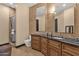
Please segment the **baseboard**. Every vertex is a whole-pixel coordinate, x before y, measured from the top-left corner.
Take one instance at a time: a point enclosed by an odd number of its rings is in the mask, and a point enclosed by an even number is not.
[[[26,44],[22,44],[18,46],[15,47],[18,48],[25,45]]]
[[[0,46],[6,45],[11,43],[3,43],[5,44],[0,44]]]

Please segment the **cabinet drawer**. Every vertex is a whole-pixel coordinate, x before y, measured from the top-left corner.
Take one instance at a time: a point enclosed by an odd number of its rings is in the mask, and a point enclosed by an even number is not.
[[[60,56],[61,54],[61,49],[58,49],[54,47],[50,46],[48,46],[48,55],[51,56]]]
[[[41,49],[44,48],[48,49],[47,48],[47,44],[43,43],[41,45]]]
[[[41,37],[41,52],[45,55],[47,55],[47,38]]]
[[[77,46],[75,46],[68,44],[63,43],[62,46],[62,52],[66,52],[72,55],[77,55],[75,56],[79,55],[79,51],[78,53],[79,49],[79,47]]]
[[[36,44],[34,44],[33,43],[32,48],[37,50],[40,51],[40,45]]]
[[[47,48],[47,39],[46,38],[42,38],[41,41],[41,48]]]
[[[62,54],[62,56],[74,56],[71,54],[63,51]]]
[[[47,55],[47,49],[46,48],[42,48],[41,51],[44,55]]]
[[[50,45],[56,48],[61,49],[61,42],[56,41],[52,40],[48,40],[48,45]]]
[[[47,38],[43,38],[42,36],[41,41],[42,42],[47,43]]]
[[[36,36],[32,36],[32,39],[35,40],[40,40],[40,37]]]
[[[36,43],[39,44],[40,42],[40,40],[34,40],[33,38],[32,43]]]
[[[32,41],[31,42],[32,48],[40,51],[41,47],[40,46],[40,39],[41,41],[40,36],[32,36]]]

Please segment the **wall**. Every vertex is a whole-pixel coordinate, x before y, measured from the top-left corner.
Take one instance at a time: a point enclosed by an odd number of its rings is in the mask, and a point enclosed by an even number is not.
[[[30,14],[29,19],[29,33],[32,34],[30,33],[35,33],[36,31],[36,20],[35,22],[36,16],[36,9],[42,6],[45,6],[46,8],[46,3],[39,3],[29,8],[29,16]],[[46,18],[47,14],[46,16],[45,14],[45,20]]]
[[[59,14],[54,17],[58,19],[58,32],[65,32],[64,29],[65,31],[64,24],[64,13],[63,12]]]
[[[39,31],[43,31],[44,33],[45,29],[45,15],[43,15],[36,18],[39,20]]]
[[[54,25],[55,27],[54,22],[54,14],[52,13],[51,12],[52,9],[51,8],[55,5],[52,3],[47,3],[46,7],[47,9],[46,17],[45,24],[45,28],[46,32],[51,32],[53,34],[55,32]]]
[[[9,42],[9,8],[3,5],[0,5],[0,44],[4,44]]]
[[[18,4],[16,7],[16,46],[23,44],[24,44],[24,40],[28,37],[29,33],[29,9],[26,5],[22,4]]]
[[[29,27],[30,33],[30,34],[36,32],[36,24],[35,20],[36,16],[36,8],[38,8],[42,6],[45,6],[46,7],[45,20],[45,32],[52,32],[53,33],[54,32],[53,27],[54,26],[52,22],[53,22],[53,18],[54,18],[52,13],[49,12],[49,11],[51,8],[53,4],[54,3],[39,3],[31,7],[30,6],[30,11],[29,15],[30,13],[29,20],[30,20],[29,23],[30,21],[29,25],[30,29]]]
[[[74,7],[72,7],[64,11],[64,27],[68,25],[73,25],[74,27]]]
[[[74,7],[71,7],[71,8],[64,10],[65,11],[55,16],[56,19],[57,17],[58,21],[58,32],[65,32],[65,26],[73,25],[74,27]]]
[[[51,8],[55,5],[52,3],[48,3],[44,6],[46,6],[47,9],[47,13],[45,19],[45,31],[48,32],[52,32],[53,35],[60,35],[68,37],[73,37],[73,35],[75,36],[77,35],[65,33],[56,33],[54,29],[54,25],[55,27],[54,22],[54,14],[50,13]],[[35,31],[35,20],[34,22],[35,18],[35,13],[36,9],[38,6],[38,5],[41,6],[39,5],[43,5],[45,4],[39,4],[35,6],[34,6],[30,8],[30,25],[29,23],[30,27],[30,33],[36,32]],[[74,16],[74,20],[75,18],[74,25],[74,33],[78,35],[76,36],[79,36],[79,5],[78,3],[75,7],[74,13],[75,11]],[[50,25],[49,26],[49,24],[50,24]]]
[[[10,18],[12,16],[14,16],[16,15],[16,10],[12,8],[9,8],[10,12],[9,13]]]
[[[51,12],[51,8],[55,5],[51,3],[48,3],[47,6],[47,14],[46,18],[47,16],[46,20],[47,18],[46,22],[46,26],[45,24],[47,33],[48,31],[51,32],[52,32],[52,34],[57,36],[58,34],[58,36],[61,35],[68,38],[69,36],[69,38],[72,37],[76,37],[74,36],[76,35],[67,33],[61,32],[55,32],[55,28],[54,30],[55,26],[54,28],[55,24],[54,20],[55,18],[53,17],[55,17],[53,13],[49,13]],[[74,26],[75,28],[77,30],[74,30],[78,32],[78,30],[77,28],[79,28],[78,22],[79,23],[78,21],[79,17],[78,19],[79,15],[79,4],[75,9],[75,13],[76,11],[75,16],[76,14],[75,19],[77,20],[74,21],[76,25]],[[77,36],[79,36],[78,34]],[[49,24],[51,25],[48,25]],[[75,27],[75,26],[76,26],[77,27]]]
[[[79,37],[79,4],[77,4],[73,9],[73,7],[68,10],[65,12],[65,16],[66,24],[70,24],[74,25],[74,33],[72,34],[61,32],[59,33],[61,34],[57,33],[53,33],[55,34],[53,35],[61,35],[67,38],[72,38]],[[71,22],[72,21],[72,23],[68,23]],[[73,14],[73,12],[74,12],[74,13]],[[67,16],[68,16],[68,17],[67,18]],[[68,20],[67,21],[67,19],[68,19]]]
[[[74,20],[75,18],[74,25],[74,33],[79,34],[79,4],[76,4],[75,9]]]
[[[39,31],[45,31],[45,15],[44,15],[40,17],[39,24]]]

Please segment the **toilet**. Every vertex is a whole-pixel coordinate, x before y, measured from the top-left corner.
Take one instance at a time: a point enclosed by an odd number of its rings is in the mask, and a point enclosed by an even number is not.
[[[26,46],[27,47],[31,47],[31,35],[29,35],[29,37],[25,40],[24,41],[24,42]]]

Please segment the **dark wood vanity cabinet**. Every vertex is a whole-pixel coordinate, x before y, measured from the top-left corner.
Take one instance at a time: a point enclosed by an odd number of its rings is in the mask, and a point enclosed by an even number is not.
[[[32,48],[41,52],[45,55],[52,56],[60,56],[61,54],[61,42],[59,42],[54,40],[48,39],[48,38],[36,35],[32,35]]]
[[[48,56],[60,56],[61,54],[61,42],[56,41],[52,40],[48,40]]]
[[[48,46],[48,56],[60,56],[60,50],[57,49],[51,46]]]
[[[52,56],[79,56],[79,46],[73,45],[72,45],[68,43],[61,42],[54,39],[51,39],[37,35],[32,35],[32,44],[31,44],[33,49],[37,50],[41,52],[45,55]]]
[[[42,37],[41,40],[41,52],[45,55],[47,55],[47,47],[48,41],[46,40],[48,40],[46,37]]]
[[[62,43],[62,56],[79,56],[79,47],[77,46],[72,45],[64,43]]]
[[[31,45],[33,49],[40,51],[41,49],[41,45],[40,44],[41,40],[39,35],[32,35],[31,39],[32,37],[32,40]]]

